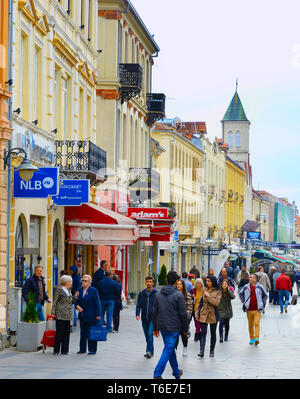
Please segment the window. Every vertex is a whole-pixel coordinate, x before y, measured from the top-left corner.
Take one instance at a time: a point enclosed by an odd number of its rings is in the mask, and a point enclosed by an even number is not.
[[[30,221],[29,238],[30,248],[40,248],[40,234],[41,222],[41,218],[37,216],[30,216]]]
[[[38,109],[40,106],[39,95],[38,86],[38,82],[41,83],[40,70],[40,51],[41,50],[36,47],[35,46],[34,57],[34,74],[33,78],[34,78],[33,99],[33,117],[34,119],[38,119]],[[41,84],[40,89],[41,91],[42,86]]]
[[[229,147],[233,147],[233,133],[230,131],[228,134],[228,145]]]
[[[24,241],[23,226],[20,218],[19,218],[17,223],[15,239],[15,245],[16,249],[24,248]]]
[[[24,72],[23,68],[24,60],[24,40],[25,40],[23,35],[21,35],[20,46],[20,90],[19,94],[20,98],[19,101],[19,106],[21,109],[22,111],[23,99],[23,88]]]
[[[58,71],[56,67],[55,69],[54,86],[54,127],[56,130],[57,126],[57,110],[58,92]]]
[[[237,131],[236,134],[236,147],[241,147],[241,136],[239,131]]]
[[[80,103],[79,112],[79,139],[81,140],[83,139],[84,125],[84,100],[83,102],[84,93],[82,88],[80,88],[80,94],[79,105]]]
[[[87,137],[91,137],[92,134],[91,129],[91,97],[89,96],[87,96]]]

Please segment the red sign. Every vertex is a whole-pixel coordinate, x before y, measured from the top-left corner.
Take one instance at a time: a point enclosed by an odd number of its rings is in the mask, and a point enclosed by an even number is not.
[[[157,220],[164,219],[169,219],[168,216],[168,208],[128,208],[128,217],[129,217],[133,219]]]

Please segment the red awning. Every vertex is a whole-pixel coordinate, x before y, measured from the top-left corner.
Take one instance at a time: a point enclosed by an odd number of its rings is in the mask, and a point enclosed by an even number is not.
[[[84,204],[79,207],[65,207],[65,217],[70,244],[93,245],[134,245],[139,236],[139,228],[134,220],[101,206],[90,203],[88,204]]]

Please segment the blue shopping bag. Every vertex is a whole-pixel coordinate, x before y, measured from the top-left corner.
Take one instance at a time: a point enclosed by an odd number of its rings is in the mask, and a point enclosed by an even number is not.
[[[89,340],[96,341],[106,341],[107,339],[107,330],[105,326],[100,326],[100,322],[97,322],[96,326],[91,326],[89,332]]]

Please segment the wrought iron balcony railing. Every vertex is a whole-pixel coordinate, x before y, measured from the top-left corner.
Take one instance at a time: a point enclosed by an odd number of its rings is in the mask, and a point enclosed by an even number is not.
[[[159,93],[148,93],[146,99],[146,106],[148,111],[147,116],[146,124],[151,127],[154,122],[164,118],[165,114],[165,101],[166,97],[165,94]]]
[[[142,77],[143,71],[142,67],[138,64],[127,64],[121,63],[119,66],[119,70],[121,89],[120,88],[121,100],[121,104],[125,101],[129,101],[133,97],[138,97],[142,89]]]
[[[153,169],[149,168],[129,168],[129,194],[131,202],[143,202],[147,200],[152,200],[156,199],[159,195],[160,191],[160,174]]]
[[[106,156],[106,152],[90,141],[86,140],[77,141],[73,140],[55,140],[56,150],[56,166],[60,168],[60,176],[67,179],[88,179],[91,181],[91,185],[96,185],[106,180],[106,169],[107,165]]]

